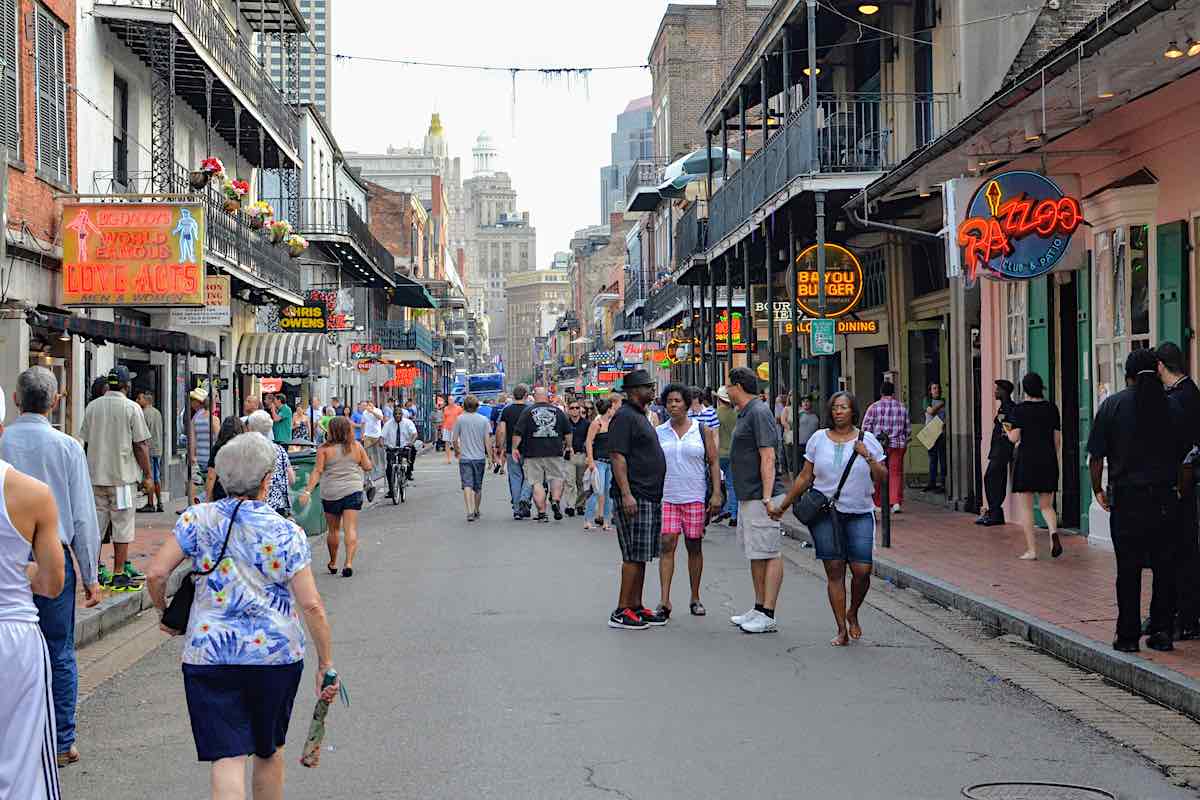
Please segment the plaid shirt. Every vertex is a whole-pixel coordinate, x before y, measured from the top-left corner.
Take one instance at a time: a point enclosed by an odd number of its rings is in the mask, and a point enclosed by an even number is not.
[[[869,407],[863,420],[862,428],[877,435],[888,434],[888,449],[906,447],[910,434],[910,416],[904,405],[893,397],[883,397]]]

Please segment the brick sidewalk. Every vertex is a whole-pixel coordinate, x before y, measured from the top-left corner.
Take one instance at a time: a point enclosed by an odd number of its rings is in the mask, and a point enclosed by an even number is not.
[[[902,514],[892,516],[892,548],[876,547],[876,557],[916,571],[1076,633],[1096,642],[1098,646],[1111,652],[1117,611],[1115,593],[1115,563],[1113,553],[1090,546],[1083,537],[1063,535],[1064,554],[1058,559],[1049,559],[1049,534],[1038,531],[1039,560],[1030,563],[1016,558],[1025,548],[1019,526],[1009,525],[986,528],[973,524],[973,516],[911,501]],[[1142,647],[1140,658],[1200,680],[1200,641],[1177,642],[1175,652],[1161,653]],[[1148,611],[1151,576],[1146,570],[1143,583],[1143,615]]]
[[[176,504],[168,504],[167,509],[164,513],[138,514],[136,520],[136,530],[135,541],[131,544],[129,558],[137,568],[144,572],[148,569],[149,564],[162,542],[172,533],[177,517],[173,509]],[[112,569],[112,543],[101,546],[102,563],[108,568]],[[77,604],[82,608],[83,600],[82,585],[77,587]],[[106,597],[116,596],[107,590],[102,594]]]

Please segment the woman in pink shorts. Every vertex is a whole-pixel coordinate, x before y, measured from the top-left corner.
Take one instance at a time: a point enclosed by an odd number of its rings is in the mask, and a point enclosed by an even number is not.
[[[665,456],[667,469],[664,482],[660,561],[662,600],[657,612],[668,619],[671,613],[670,588],[674,570],[674,557],[680,533],[684,535],[691,589],[690,611],[694,616],[704,616],[706,612],[699,595],[703,566],[702,541],[707,520],[719,512],[723,503],[716,431],[705,427],[696,419],[689,419],[687,413],[692,401],[692,391],[683,385],[671,383],[663,390],[660,401],[667,411],[669,419],[656,427],[658,439]]]

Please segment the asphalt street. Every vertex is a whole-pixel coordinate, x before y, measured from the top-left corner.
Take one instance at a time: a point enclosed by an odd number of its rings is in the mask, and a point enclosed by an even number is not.
[[[702,595],[710,615],[696,619],[687,614],[686,561],[681,544],[673,596],[676,614],[667,627],[634,632],[609,629],[605,622],[615,603],[618,550],[614,534],[584,531],[576,519],[546,525],[511,521],[504,476],[487,475],[483,519],[466,524],[456,469],[438,455],[421,458],[407,504],[365,511],[361,549],[353,579],[317,575],[334,628],[335,662],[352,694],[351,708],[334,708],[320,768],[306,771],[298,762],[313,701],[311,672],[306,672],[287,743],[288,798],[637,798],[957,798],[965,784],[1004,779],[1060,780],[1103,787],[1129,798],[1191,797],[1136,754],[870,607],[863,611],[864,641],[845,649],[828,645],[834,632],[823,583],[789,564],[778,609],[780,632],[752,637],[729,625],[728,616],[753,605],[748,569],[727,526],[710,529]],[[178,641],[168,641],[97,688],[80,709],[79,742],[84,761],[64,771],[63,797],[207,798],[207,766],[196,762],[183,696]],[[658,599],[657,569],[653,569],[645,601],[653,607]],[[324,564],[324,545],[313,539],[314,564]],[[811,551],[796,551],[791,557],[811,560]]]

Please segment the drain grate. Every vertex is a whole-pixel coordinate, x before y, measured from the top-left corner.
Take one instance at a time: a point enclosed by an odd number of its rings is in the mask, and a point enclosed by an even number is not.
[[[1019,782],[989,782],[966,787],[962,791],[962,795],[971,800],[1117,800],[1116,795],[1098,788],[1067,784],[1043,782],[1017,781]]]

